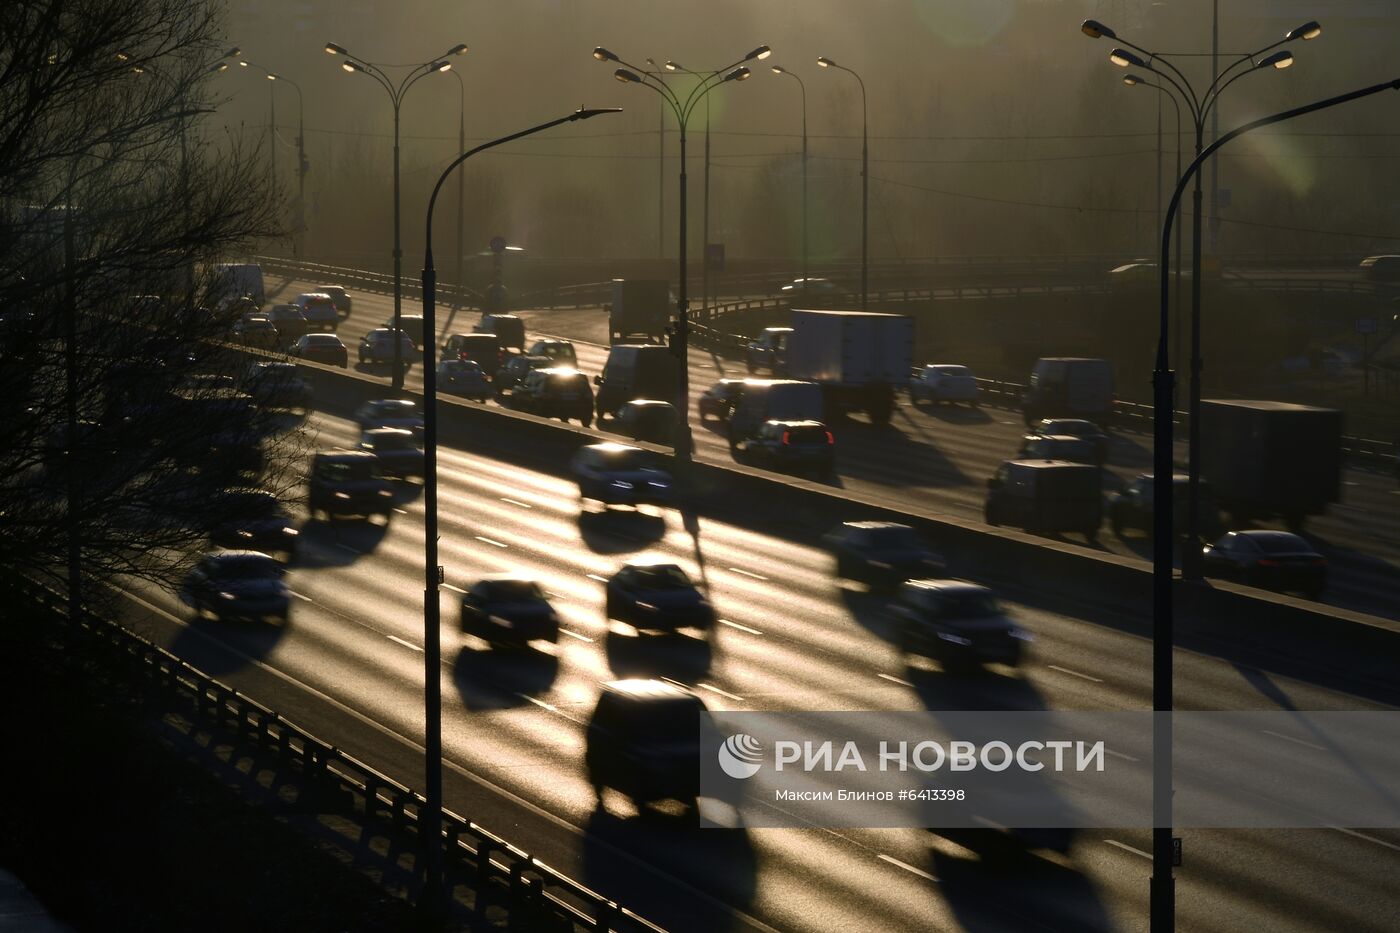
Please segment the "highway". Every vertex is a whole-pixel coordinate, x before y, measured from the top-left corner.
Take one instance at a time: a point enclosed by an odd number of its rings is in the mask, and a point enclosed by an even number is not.
[[[1006,594],[1012,614],[1037,638],[1023,668],[955,678],[905,661],[891,646],[881,598],[833,583],[829,558],[809,543],[774,538],[760,529],[659,513],[580,514],[575,490],[552,463],[504,462],[445,448],[441,460],[444,739],[448,806],[672,930],[1137,930],[1146,926],[1148,835],[1142,831],[1085,831],[1068,858],[1050,855],[1011,864],[983,864],[955,845],[923,830],[692,830],[664,813],[635,818],[618,799],[600,810],[582,771],[583,728],[603,680],[657,673],[693,686],[711,708],[748,710],[1145,709],[1150,705],[1149,645],[1086,607],[1033,608],[1019,593]],[[389,524],[304,523],[302,552],[287,579],[297,598],[286,628],[194,622],[174,596],[152,589],[131,593],[129,624],[187,660],[412,786],[421,787],[421,488],[407,485]],[[1389,893],[1400,859],[1400,831],[1188,832],[1177,889],[1182,930],[1389,930],[1400,926],[1400,907]],[[722,622],[709,639],[638,639],[605,625],[600,581],[633,553],[667,554],[705,581]],[[1377,709],[1397,703],[1395,685],[1354,684],[1344,693],[1283,673],[1265,654],[1248,664],[1177,652],[1177,702],[1188,709]],[[522,656],[494,653],[457,632],[456,598],[479,574],[506,570],[534,573],[553,598],[565,631],[556,650]],[[316,447],[351,445],[359,434],[347,420],[314,414],[309,423]]]
[[[986,481],[1000,462],[1013,456],[1025,431],[1019,413],[988,406],[976,411],[952,406],[915,408],[902,398],[890,429],[876,429],[857,418],[833,425],[838,445],[836,485],[896,508],[907,504],[980,522]],[[1400,620],[1400,490],[1391,474],[1365,469],[1349,469],[1344,478],[1344,498],[1323,516],[1308,520],[1307,535],[1329,559],[1329,585],[1323,603]],[[605,317],[600,309],[522,312],[533,335],[560,336],[575,342],[581,369],[590,374],[600,373],[607,356]],[[387,377],[387,367],[355,367],[355,348],[360,335],[392,317],[392,299],[380,294],[356,293],[354,314],[342,324],[341,335],[350,350],[352,367]],[[1117,432],[1111,452],[1107,489],[1151,469],[1151,440],[1149,435]],[[743,366],[699,350],[691,352],[691,414],[699,394],[720,376],[746,376]],[[698,458],[731,463],[723,422],[694,422]],[[1139,532],[1120,539],[1104,526],[1096,548],[1109,552],[1150,559],[1149,540]],[[478,313],[440,308],[440,334],[469,331]],[[269,281],[269,293],[290,296],[313,287],[315,282]],[[415,365],[405,381],[409,388],[421,388],[421,370]],[[417,302],[404,301],[404,314],[421,312]],[[1183,463],[1187,452],[1181,443],[1176,456]],[[1077,535],[1068,539],[1087,546]]]

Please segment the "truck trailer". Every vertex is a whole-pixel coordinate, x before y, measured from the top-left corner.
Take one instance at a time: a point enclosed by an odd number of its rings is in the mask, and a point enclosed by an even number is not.
[[[873,312],[826,310],[793,310],[791,324],[793,329],[787,340],[786,375],[793,379],[815,382],[823,387],[826,411],[831,415],[846,411],[865,411],[873,424],[888,425],[893,409],[895,389],[907,383],[912,365],[915,332],[913,319],[908,316]]]
[[[663,280],[636,280],[612,279],[612,302],[609,308],[609,321],[610,343],[664,342],[672,305],[669,283]]]

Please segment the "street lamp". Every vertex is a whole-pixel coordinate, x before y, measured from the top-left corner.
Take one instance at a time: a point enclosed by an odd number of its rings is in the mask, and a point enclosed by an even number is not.
[[[591,118],[601,114],[622,112],[615,108],[581,109],[571,114],[483,144],[462,153],[443,170],[432,191],[426,212],[424,267],[421,279],[425,341],[425,364],[423,372],[425,557],[424,625],[425,721],[425,803],[420,813],[420,834],[425,856],[425,886],[419,908],[430,918],[438,916],[443,900],[442,855],[442,813],[443,809],[441,711],[441,625],[438,587],[442,581],[442,569],[438,563],[437,402],[435,300],[436,276],[432,247],[432,230],[435,202],[448,176],[470,157],[482,151],[569,122]]]
[[[850,68],[843,66],[824,56],[819,56],[816,63],[823,68],[834,68],[852,74],[860,84],[862,96],[862,116],[863,120],[862,137],[862,215],[861,306],[863,311],[868,308],[868,118],[868,112],[865,87],[860,75]]]
[[[797,81],[801,92],[802,120],[802,156],[801,160],[802,172],[802,278],[805,286],[809,282],[808,215],[808,149],[807,112],[805,92],[805,84],[799,76],[783,67],[774,64],[770,70],[777,75],[785,75]]]
[[[348,73],[362,73],[374,78],[389,95],[393,110],[393,217],[394,239],[393,257],[394,281],[394,330],[401,333],[402,275],[401,271],[402,257],[400,226],[400,112],[404,97],[413,84],[430,73],[448,71],[451,67],[450,58],[468,51],[466,43],[458,44],[437,58],[415,66],[396,84],[380,66],[356,57],[339,45],[328,42],[324,48],[328,54],[342,56],[341,68]],[[401,341],[396,339],[394,343],[392,386],[396,392],[402,390],[404,380]]]
[[[298,155],[298,190],[297,235],[294,241],[294,255],[300,255],[300,243],[304,236],[305,228],[305,179],[309,166],[305,153],[304,110],[304,101],[302,91],[298,84],[279,73],[274,72],[261,65],[245,60],[239,60],[239,66],[246,68],[254,68],[263,73],[268,80],[274,83],[280,81],[292,87],[297,92],[299,114],[297,143]],[[275,120],[271,123],[273,137],[270,144],[275,148],[275,135],[276,127]]]
[[[1122,44],[1111,51],[1109,60],[1120,67],[1137,67],[1151,72],[1172,88],[1185,104],[1195,130],[1195,155],[1199,156],[1203,150],[1206,119],[1214,112],[1222,93],[1240,77],[1262,70],[1287,68],[1293,61],[1289,52],[1274,52],[1279,46],[1296,40],[1307,41],[1321,35],[1321,26],[1314,20],[1289,31],[1282,39],[1254,52],[1240,56],[1215,76],[1203,95],[1199,95],[1180,69],[1171,63],[1169,56],[1149,51],[1119,36],[1108,27],[1094,20],[1085,20],[1080,29],[1091,38],[1111,38]],[[1182,572],[1185,579],[1199,579],[1201,575],[1201,554],[1190,543],[1199,541],[1199,494],[1200,472],[1199,456],[1201,383],[1200,378],[1202,367],[1200,334],[1202,207],[1202,177],[1197,172],[1193,192],[1193,224],[1191,338],[1189,373],[1187,546],[1182,553]]]
[[[1150,922],[1153,933],[1164,933],[1174,928],[1174,900],[1171,873],[1172,856],[1171,705],[1172,563],[1170,553],[1173,535],[1172,434],[1171,384],[1174,378],[1167,359],[1169,277],[1166,268],[1170,247],[1171,226],[1187,184],[1194,174],[1199,184],[1199,169],[1209,157],[1232,140],[1251,131],[1388,90],[1400,90],[1399,78],[1251,121],[1223,135],[1198,154],[1177,182],[1164,221],[1160,252],[1159,287],[1159,331],[1154,378],[1154,419],[1153,586],[1154,594],[1153,685],[1155,713],[1153,721],[1153,794],[1154,832]],[[1166,703],[1161,705],[1164,690]]]
[[[681,471],[687,471],[691,458],[691,432],[689,422],[689,384],[688,361],[689,311],[688,300],[686,129],[689,119],[701,99],[725,82],[746,80],[752,73],[743,62],[766,58],[772,51],[766,46],[760,46],[735,63],[707,75],[683,98],[672,90],[661,77],[629,63],[602,47],[595,48],[593,55],[597,60],[615,62],[624,66],[614,70],[614,77],[621,82],[640,84],[658,94],[677,120],[679,132],[679,270],[677,319],[671,333],[671,348],[678,361],[678,379],[676,403],[675,459]]]

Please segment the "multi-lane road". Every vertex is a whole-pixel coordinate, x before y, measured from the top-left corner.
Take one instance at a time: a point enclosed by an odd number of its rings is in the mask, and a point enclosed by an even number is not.
[[[1025,431],[1019,413],[993,408],[916,408],[901,399],[890,429],[878,429],[856,419],[835,425],[838,447],[836,485],[885,504],[917,507],[980,521],[987,479],[1000,462],[1013,456]],[[1391,474],[1354,467],[1345,473],[1343,501],[1309,522],[1308,535],[1329,559],[1329,588],[1324,603],[1400,620],[1400,490]],[[523,312],[533,333],[574,340],[581,369],[591,374],[600,372],[607,358],[606,318],[601,309]],[[1120,432],[1114,438],[1106,486],[1120,485],[1151,468],[1151,440],[1149,435]],[[341,334],[351,352],[352,367],[358,337],[392,317],[392,300],[384,295],[356,294],[355,313],[341,325]],[[746,375],[743,365],[700,351],[691,352],[691,415],[699,394],[718,377]],[[718,462],[731,461],[722,422],[696,423],[697,457]],[[1117,554],[1149,558],[1149,538],[1139,533],[1120,539],[1105,528],[1096,547]],[[478,312],[439,310],[440,334],[470,330]],[[316,284],[289,280],[274,283],[278,294],[289,297]],[[411,389],[421,388],[421,367],[411,369],[405,384]],[[414,302],[404,302],[404,314],[420,311]],[[386,366],[364,370],[387,377]],[[1184,461],[1184,446],[1177,454]]]
[[[459,450],[441,451],[444,740],[448,806],[673,930],[1133,930],[1146,928],[1148,837],[1143,831],[1085,831],[1068,856],[1037,856],[1014,864],[986,863],[926,830],[697,830],[661,813],[636,817],[617,799],[600,807],[583,773],[584,727],[603,681],[625,675],[663,675],[692,686],[712,708],[731,710],[1143,710],[1151,705],[1150,645],[1083,605],[1032,608],[1018,593],[1005,594],[1012,613],[1037,639],[1023,668],[953,677],[905,660],[891,645],[880,597],[835,584],[829,557],[808,543],[774,537],[763,529],[665,513],[580,513],[575,488],[551,465],[522,456],[508,463]],[[423,526],[418,486],[408,485],[387,525],[309,522],[303,526],[303,550],[287,579],[297,598],[285,628],[197,623],[172,595],[149,589],[130,594],[130,624],[191,662],[412,786],[421,787],[421,563]],[[1400,905],[1391,883],[1400,863],[1400,833],[1382,830],[1186,832],[1178,888],[1181,930],[1388,930],[1400,927]],[[1396,704],[1395,686],[1358,684],[1344,692],[1262,656],[1245,663],[1177,652],[1177,703],[1184,709],[1377,709]],[[603,616],[602,580],[631,554],[668,555],[705,582],[722,622],[708,639],[646,639],[610,629]],[[536,574],[561,615],[564,631],[555,650],[522,655],[495,653],[456,632],[456,596],[481,574],[506,570]],[[309,424],[317,447],[353,445],[359,432],[345,419],[313,414]]]

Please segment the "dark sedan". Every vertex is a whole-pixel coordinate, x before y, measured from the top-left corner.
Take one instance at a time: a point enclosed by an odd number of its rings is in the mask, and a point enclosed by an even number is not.
[[[1095,464],[1102,466],[1107,463],[1111,439],[1097,424],[1089,420],[1056,418],[1057,419],[1043,419],[1032,426],[1030,430],[1034,434],[1044,436],[1063,436],[1079,438],[1094,445],[1096,456]]]
[[[1016,667],[1020,663],[1024,644],[1030,637],[1011,621],[990,589],[977,584],[959,580],[912,580],[902,585],[891,611],[898,621],[900,647],[905,653],[935,659],[948,671],[989,663],[1001,663]]]
[[[947,572],[943,557],[926,544],[911,527],[897,523],[877,521],[845,522],[825,535],[822,540],[835,557],[837,576],[877,586],[893,586],[907,579],[939,576]]]
[[[348,350],[337,335],[329,333],[314,333],[304,335],[299,338],[291,350],[290,355],[304,360],[347,368],[348,364]]]
[[[405,428],[380,427],[364,430],[358,448],[374,454],[378,462],[381,476],[404,479],[424,476],[424,453],[413,431]]]
[[[292,518],[283,504],[274,494],[263,490],[250,489],[246,490],[231,490],[216,497],[211,504],[216,523],[210,535],[211,542],[220,547],[251,550],[268,553],[282,553],[289,556],[295,555],[299,534]]]
[[[471,587],[462,597],[460,621],[463,633],[480,637],[491,643],[522,647],[535,640],[558,642],[559,618],[538,583],[527,577],[504,575],[483,579]]]
[[[625,565],[606,583],[606,616],[632,625],[639,630],[655,630],[673,631],[684,628],[711,628],[715,619],[714,610],[707,598],[699,591],[681,567],[668,563],[634,563]]]
[[[1246,530],[1227,533],[1214,544],[1202,548],[1206,575],[1231,579],[1247,585],[1284,592],[1298,592],[1310,599],[1318,599],[1326,585],[1327,560],[1300,536],[1287,532],[1267,530]]]
[[[289,613],[290,593],[283,579],[285,571],[284,566],[265,553],[240,550],[211,554],[203,558],[191,573],[182,590],[182,598],[200,617],[211,616],[219,620],[244,620],[259,621],[270,618],[285,622]]]
[[[740,401],[745,383],[743,379],[727,378],[721,379],[700,395],[697,404],[697,412],[699,420],[704,421],[708,416],[723,421],[727,421]]]

